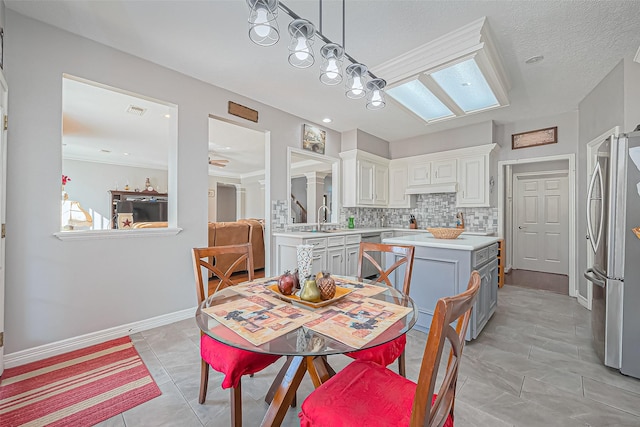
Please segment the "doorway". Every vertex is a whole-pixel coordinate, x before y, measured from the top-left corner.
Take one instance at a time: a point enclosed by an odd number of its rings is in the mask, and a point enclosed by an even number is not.
[[[512,269],[517,268],[524,270],[524,267],[540,269],[527,264],[523,265],[515,260],[517,248],[517,235],[520,230],[516,224],[517,206],[517,191],[516,186],[520,180],[516,180],[515,175],[519,175],[523,184],[530,178],[529,184],[534,180],[538,180],[537,187],[545,186],[545,178],[562,178],[566,180],[567,193],[566,202],[566,239],[567,243],[561,251],[556,251],[553,257],[567,260],[565,273],[568,277],[568,292],[570,296],[576,296],[578,280],[576,266],[576,216],[575,196],[576,192],[575,175],[575,154],[563,155],[526,159],[503,161],[499,162],[498,177],[498,230],[504,236],[506,248],[506,256],[505,271],[508,272]],[[544,197],[544,190],[540,195],[536,189],[536,195],[528,204],[534,204],[535,197],[538,198],[535,213],[538,218],[547,216],[547,212],[541,211],[540,197]],[[554,196],[554,200],[547,203],[543,209],[555,208],[557,216],[561,212],[559,198]],[[540,252],[539,246],[546,242],[536,243],[536,247],[532,251]],[[559,183],[552,183],[550,187],[563,186]],[[526,238],[521,234],[520,239],[526,242]],[[528,211],[523,205],[520,210]],[[565,239],[561,235],[555,239]],[[535,184],[528,187],[536,187]],[[525,255],[531,255],[525,251]]]

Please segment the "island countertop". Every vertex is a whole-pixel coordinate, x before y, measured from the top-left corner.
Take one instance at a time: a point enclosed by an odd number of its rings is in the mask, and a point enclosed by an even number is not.
[[[393,244],[408,245],[426,247],[449,249],[472,251],[488,246],[499,241],[501,237],[489,236],[484,236],[464,234],[455,239],[438,239],[434,237],[429,233],[422,233],[420,234],[382,239],[384,244]]]
[[[425,229],[410,229],[402,228],[380,227],[378,228],[366,228],[344,229],[333,229],[329,231],[318,232],[312,231],[277,231],[272,233],[272,236],[277,237],[310,238],[327,237],[333,235],[341,235],[362,234],[388,232],[398,232],[409,233],[417,235],[433,236]],[[464,231],[461,236],[461,237],[475,235],[487,236],[494,234],[491,232],[482,232]]]

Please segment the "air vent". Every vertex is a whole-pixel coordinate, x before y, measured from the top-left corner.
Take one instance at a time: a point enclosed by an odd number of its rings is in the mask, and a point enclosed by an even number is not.
[[[146,112],[146,108],[141,107],[133,105],[129,105],[129,106],[126,111],[131,114],[141,116]]]

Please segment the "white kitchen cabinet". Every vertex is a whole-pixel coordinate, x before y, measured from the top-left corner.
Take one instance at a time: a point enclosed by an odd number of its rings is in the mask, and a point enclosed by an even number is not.
[[[458,159],[459,166],[458,171],[458,189],[456,207],[489,207],[489,182],[488,169],[489,155],[480,155],[476,156],[463,158]]]
[[[346,262],[345,269],[345,276],[357,276],[358,270],[359,253],[359,249],[360,245],[359,244],[355,245],[350,245],[345,247]]]
[[[389,160],[372,154],[361,151],[356,149],[341,153],[343,174],[341,178],[342,185],[343,207],[386,207],[389,200],[389,187],[388,168]]]
[[[344,275],[346,270],[345,267],[345,246],[341,247],[335,247],[327,249],[327,265],[328,269],[325,271],[329,271],[331,274],[340,275]]]
[[[444,160],[439,160],[431,162],[432,177],[431,178],[431,184],[438,184],[453,183],[457,182],[457,175],[456,171],[457,161],[456,159],[446,159]]]
[[[408,167],[408,182],[409,186],[416,186],[427,185],[431,183],[431,160],[422,160],[420,161],[411,162]]]
[[[406,163],[394,163],[392,162],[389,167],[389,197],[388,208],[412,208],[412,202],[416,199],[412,199],[411,195],[406,194],[406,191],[408,183],[408,167]]]

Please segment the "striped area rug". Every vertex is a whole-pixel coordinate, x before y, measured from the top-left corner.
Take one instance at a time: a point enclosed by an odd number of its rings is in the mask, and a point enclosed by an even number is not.
[[[162,393],[149,373],[128,336],[80,350],[13,368],[4,371],[0,384],[0,426],[91,426],[158,396]]]

